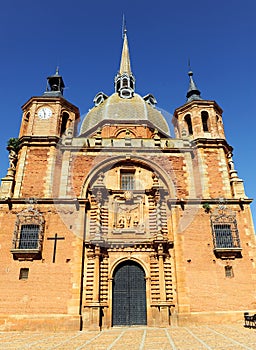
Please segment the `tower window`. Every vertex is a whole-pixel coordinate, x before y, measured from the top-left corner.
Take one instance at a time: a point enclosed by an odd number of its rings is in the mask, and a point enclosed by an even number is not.
[[[126,79],[123,79],[122,84],[123,87],[128,87],[128,79],[124,78]]]
[[[193,135],[193,129],[191,120],[191,116],[188,114],[187,114],[184,119],[187,125],[188,134],[191,135]]]
[[[134,172],[121,172],[121,189],[124,190],[134,190],[135,188],[135,181]]]
[[[209,124],[208,126],[209,121],[209,117],[208,112],[204,111],[202,113],[201,111],[201,115],[203,130],[205,132],[209,132]]]
[[[21,268],[20,271],[19,278],[20,280],[24,280],[28,279],[29,269],[30,268]]]
[[[25,116],[24,121],[27,122],[28,122],[30,117],[30,113],[28,112]]]
[[[69,114],[65,112],[64,112],[62,116],[61,129],[61,135],[63,135],[67,128],[68,118],[69,120]]]
[[[29,121],[30,115],[29,111],[25,116],[24,119],[24,126],[23,133],[25,134],[27,131]]]

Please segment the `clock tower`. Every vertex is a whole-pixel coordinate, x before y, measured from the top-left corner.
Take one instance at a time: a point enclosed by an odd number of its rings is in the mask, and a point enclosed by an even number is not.
[[[23,112],[19,138],[20,142],[20,146],[18,154],[18,160],[16,168],[16,178],[14,190],[14,197],[22,197],[31,196],[31,189],[35,197],[41,196],[48,197],[52,197],[52,180],[54,176],[55,165],[58,154],[57,144],[64,141],[66,138],[76,136],[77,130],[77,124],[80,117],[78,108],[69,102],[63,97],[63,93],[65,85],[62,77],[57,69],[55,74],[47,78],[47,85],[46,90],[43,95],[30,98],[22,107]],[[43,180],[39,186],[38,179],[45,179]]]
[[[23,110],[22,123],[19,136],[20,138],[49,136],[59,138],[63,136],[68,129],[72,131],[72,135],[76,134],[76,125],[79,118],[79,113],[78,108],[73,105],[63,98],[63,91],[65,86],[62,77],[57,69],[55,74],[47,78],[47,87],[42,96],[30,98],[22,107]]]

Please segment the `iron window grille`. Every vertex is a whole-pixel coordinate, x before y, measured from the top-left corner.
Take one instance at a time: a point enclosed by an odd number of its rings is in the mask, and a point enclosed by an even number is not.
[[[226,208],[226,206],[220,206],[211,216],[211,222],[213,238],[213,241],[215,253],[222,254],[230,252],[229,255],[233,253],[237,253],[241,252],[241,248],[239,234],[237,226],[236,216],[234,212]]]
[[[43,238],[44,228],[44,219],[41,213],[37,209],[29,208],[24,210],[17,215],[13,237],[12,247],[11,251],[14,255],[15,258],[29,257],[33,258],[41,256]]]
[[[134,190],[135,188],[135,178],[134,173],[130,172],[122,172],[121,175],[121,189],[124,190]]]
[[[24,224],[26,225],[21,225],[21,228],[19,240],[19,249],[37,249],[38,247],[38,235],[40,227],[39,225],[33,224]]]

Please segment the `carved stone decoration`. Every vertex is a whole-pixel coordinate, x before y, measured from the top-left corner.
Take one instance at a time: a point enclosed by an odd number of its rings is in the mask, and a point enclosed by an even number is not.
[[[74,136],[74,132],[73,127],[74,126],[67,128],[64,134],[63,135],[62,139],[63,139],[62,143],[65,145],[70,145],[72,144],[72,140]]]
[[[161,139],[160,137],[157,129],[155,129],[154,132],[153,137],[155,146],[157,147],[161,145]]]
[[[89,233],[89,237],[87,237],[91,240],[96,240],[94,239],[101,240],[102,236],[102,231],[101,212],[101,206],[99,202],[97,200],[93,194],[90,199],[90,206],[91,204],[90,213],[90,218]]]
[[[113,208],[113,233],[132,232],[137,233],[144,233],[145,231],[144,215],[143,204],[143,195],[132,196],[127,192],[125,192],[124,195],[117,195],[115,196],[112,204]]]
[[[104,183],[104,174],[102,173],[100,173],[98,177],[97,181],[93,186],[91,191],[97,201],[100,205],[103,205],[105,201],[109,200],[108,199],[108,191],[105,186]]]
[[[29,205],[28,210],[30,210],[34,209],[35,205],[36,203],[37,205],[37,198],[33,197],[28,197],[30,198],[26,198],[25,201],[28,205]]]
[[[102,130],[100,127],[97,131],[95,137],[94,135],[95,141],[95,146],[101,146],[102,144]]]
[[[128,200],[132,200],[133,198],[133,192],[131,191],[125,191],[124,194],[125,199]]]
[[[162,229],[161,214],[160,202],[158,199],[156,206],[156,227],[157,233],[161,233]]]
[[[153,184],[153,188],[158,188],[159,186],[159,180],[156,174],[154,173],[152,173]]]
[[[235,170],[234,166],[234,162],[232,156],[233,156],[231,151],[227,155],[228,164],[229,168],[229,173],[230,177],[232,180],[237,179],[238,179],[237,171]]]
[[[113,188],[107,189],[106,184],[111,187],[112,183],[108,179],[104,173],[100,173],[90,189],[89,194],[90,208],[88,212],[88,228],[86,231],[88,235],[88,239],[93,241],[95,240],[105,242],[113,240],[123,240],[129,242],[134,239],[138,239],[142,236],[152,239],[164,240],[168,232],[167,223],[167,218],[166,191],[160,183],[157,174],[152,171],[152,187],[145,190],[136,189],[132,190],[125,190],[121,189],[117,186]]]
[[[9,152],[9,167],[7,171],[7,177],[9,178],[13,178],[16,170],[16,168],[18,157],[16,150],[12,146],[8,146],[7,149]]]
[[[162,235],[166,235],[168,231],[167,226],[167,220],[166,205],[165,194],[164,189],[160,186],[158,176],[154,173],[152,173],[153,184],[151,189],[150,189],[145,192],[148,194],[149,202],[149,213],[150,231],[151,235],[159,238],[157,239],[163,238]]]
[[[8,149],[9,151],[9,158],[10,168],[15,170],[16,169],[17,157],[17,153],[13,150],[15,149],[10,148]]]
[[[107,233],[108,221],[108,208],[107,206],[109,193],[105,186],[104,181],[104,174],[100,173],[96,182],[93,186],[91,190],[92,195],[90,201],[91,205],[90,216],[90,239],[97,240],[102,240],[103,235]]]

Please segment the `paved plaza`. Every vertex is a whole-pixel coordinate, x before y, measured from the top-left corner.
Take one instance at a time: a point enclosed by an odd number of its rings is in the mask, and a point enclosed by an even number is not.
[[[78,350],[82,349],[91,350],[173,350],[199,350],[203,349],[222,350],[237,350],[239,349],[256,350],[256,329],[248,329],[238,325],[208,325],[210,326],[188,327],[153,328],[145,327],[127,327],[113,328],[109,330],[101,331],[63,332],[48,333],[44,332],[0,332],[0,349],[15,349],[20,350],[31,349],[35,350],[40,349]]]

